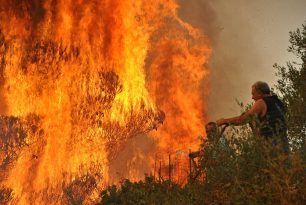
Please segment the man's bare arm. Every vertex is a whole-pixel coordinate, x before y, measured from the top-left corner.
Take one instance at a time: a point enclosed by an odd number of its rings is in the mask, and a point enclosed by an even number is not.
[[[239,116],[230,118],[217,120],[217,124],[219,125],[228,124],[240,125],[248,122],[248,119],[252,118],[254,116],[261,116],[265,110],[266,108],[266,106],[263,100],[262,99],[257,101],[256,101],[252,108],[243,114]]]

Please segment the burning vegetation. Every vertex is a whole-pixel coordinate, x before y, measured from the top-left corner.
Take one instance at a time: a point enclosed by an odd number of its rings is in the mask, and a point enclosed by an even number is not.
[[[60,0],[10,1],[0,0],[0,67],[1,93],[4,103],[0,120],[0,184],[1,190],[0,201],[21,204],[37,204],[48,203],[61,204],[67,201],[92,203],[97,197],[99,190],[107,184],[110,176],[109,167],[128,139],[145,134],[156,141],[155,151],[166,152],[189,148],[203,130],[202,125],[205,120],[205,94],[200,89],[200,85],[207,77],[208,71],[205,66],[211,53],[208,41],[200,32],[181,20],[177,15],[178,6],[174,0],[138,0],[134,1],[106,0],[101,1],[89,0],[68,1]],[[155,156],[146,156],[149,163]],[[159,128],[154,134],[149,131]]]

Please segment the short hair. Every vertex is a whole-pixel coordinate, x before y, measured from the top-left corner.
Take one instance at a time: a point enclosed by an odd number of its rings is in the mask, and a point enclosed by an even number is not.
[[[270,92],[270,88],[269,86],[266,82],[260,81],[258,81],[254,83],[252,87],[256,88],[255,89],[263,94],[270,94],[271,90]]]
[[[208,122],[205,126],[206,131],[210,125],[214,131],[215,130],[217,129],[217,123],[215,122]]]
[[[211,121],[207,123],[206,126],[212,125],[210,126],[216,126],[217,128],[217,124],[218,123],[214,122]]]

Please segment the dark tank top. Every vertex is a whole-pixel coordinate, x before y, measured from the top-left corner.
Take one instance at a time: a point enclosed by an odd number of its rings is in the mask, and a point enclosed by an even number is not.
[[[260,122],[261,122],[260,131],[260,135],[266,138],[278,137],[278,139],[280,138],[282,142],[288,143],[287,134],[287,126],[285,120],[285,114],[286,112],[284,104],[282,102],[277,96],[273,95],[274,96],[267,96],[262,98],[265,102],[267,106],[267,110],[266,114],[262,117],[259,118]]]

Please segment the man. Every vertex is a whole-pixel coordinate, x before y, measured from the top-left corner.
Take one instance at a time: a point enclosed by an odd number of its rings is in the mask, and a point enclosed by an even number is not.
[[[253,106],[247,111],[243,114],[239,116],[225,119],[223,118],[216,121],[218,125],[228,124],[239,125],[244,124],[254,117],[258,119],[259,123],[257,126],[259,133],[259,135],[264,137],[267,139],[271,138],[275,136],[280,136],[281,140],[285,146],[284,149],[288,151],[287,129],[285,121],[285,108],[284,104],[280,101],[276,95],[271,95],[270,88],[266,82],[259,81],[254,83],[252,87],[252,98],[255,102]],[[276,141],[273,142],[276,143]]]
[[[218,127],[217,123],[213,122],[210,122],[205,126],[206,130],[207,138],[209,142],[213,144],[217,144],[223,148],[226,148],[228,146],[228,142],[226,138],[224,137],[223,133],[226,127],[223,127],[221,131],[218,128]]]
[[[193,162],[194,166],[195,166],[194,173],[191,175],[192,179],[196,179],[199,176],[204,173],[204,170],[206,170],[205,173],[206,177],[208,175],[209,171],[211,171],[213,167],[211,163],[219,160],[220,159],[216,157],[221,155],[220,154],[227,154],[229,150],[229,146],[227,141],[225,137],[223,136],[223,132],[225,128],[223,128],[221,132],[220,132],[216,123],[214,122],[208,122],[205,126],[205,128],[207,139],[204,139],[202,143],[200,151],[192,152],[189,155],[191,162]],[[195,158],[199,159],[196,163]],[[220,162],[218,162],[222,164],[221,159]]]
[[[222,136],[224,130],[220,131],[222,132],[220,134],[218,128],[217,123],[213,122],[208,122],[205,126],[206,135],[207,137],[207,141],[204,141],[205,144],[209,143],[210,144],[219,144],[223,147],[229,146],[228,145],[228,143],[226,139]],[[192,151],[189,155],[190,158],[194,158],[198,157],[202,154],[203,150],[199,151],[193,152]]]

